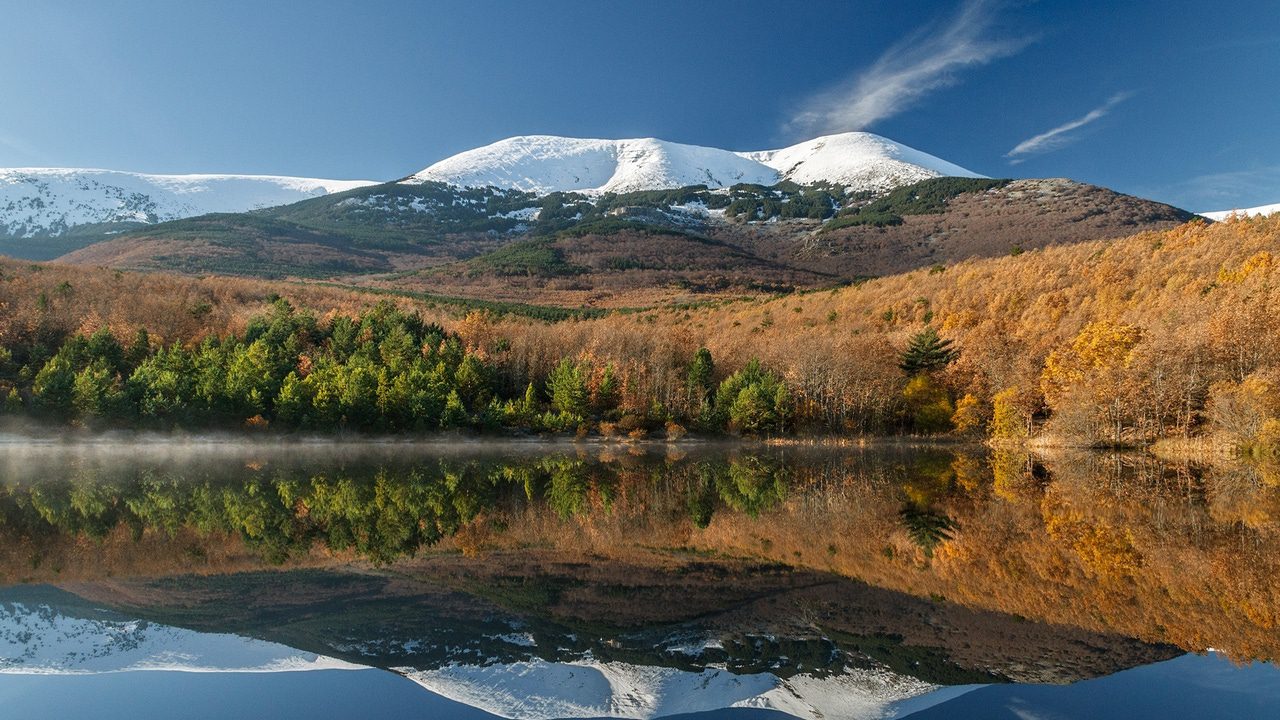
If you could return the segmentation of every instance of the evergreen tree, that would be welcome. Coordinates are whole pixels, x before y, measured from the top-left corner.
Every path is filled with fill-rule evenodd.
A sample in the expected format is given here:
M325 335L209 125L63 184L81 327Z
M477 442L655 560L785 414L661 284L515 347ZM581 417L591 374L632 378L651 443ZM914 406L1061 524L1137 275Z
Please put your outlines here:
M75 391L76 372L67 358L61 351L44 365L34 378L32 392L37 406L44 412L52 416L66 418L72 414Z
M125 354L125 360L129 367L135 368L149 357L151 350L150 336L148 332L145 328L139 328L135 334L134 338Z
M619 385L613 363L608 363L602 371L599 382L592 398L592 405L595 412L599 415L603 415L617 406L619 398Z
M467 416L465 408L459 395L456 390L451 390L447 396L440 423L441 427L447 429L460 427L466 424L467 420Z
M534 384L531 382L527 384L524 395L521 402L520 410L522 417L527 418L532 417L537 409L537 398Z
M781 431L791 412L791 398L783 382L777 375L763 368L757 359L751 359L745 368L732 374L720 384L715 396L715 410L720 426L728 424L729 428L751 433Z
M21 396L16 387L10 388L5 397L3 408L4 413L14 415L21 413L23 410L23 404Z
M97 331L88 339L87 348L90 362L102 359L110 370L117 371L123 369L125 358L125 351L109 329L103 328Z
M900 357L899 368L909 375L934 372L943 369L958 358L960 352L952 347L952 340L941 340L933 326L929 326L912 337L907 348Z
M73 387L73 404L81 417L98 417L115 415L121 407L124 395L119 378L107 359L100 357L75 376Z
M309 404L305 389L305 385L295 372L291 372L286 376L274 403L274 408L277 419L291 426L299 426L305 424Z
M459 365L454 375L454 385L463 399L473 408L480 407L488 401L489 391L489 370L482 361L472 354L467 354Z
M581 417L586 413L589 395L583 370L579 365L566 358L559 363L549 376L547 382L547 392L554 408L563 415Z
M712 382L714 371L714 364L711 353L706 347L699 349L690 363L687 374L687 388L692 398L699 404L710 399L713 387Z
M195 384L191 357L185 349L176 344L167 348L162 348L153 355L140 361L126 382L126 393L130 403L142 419L177 420L186 414L195 397Z

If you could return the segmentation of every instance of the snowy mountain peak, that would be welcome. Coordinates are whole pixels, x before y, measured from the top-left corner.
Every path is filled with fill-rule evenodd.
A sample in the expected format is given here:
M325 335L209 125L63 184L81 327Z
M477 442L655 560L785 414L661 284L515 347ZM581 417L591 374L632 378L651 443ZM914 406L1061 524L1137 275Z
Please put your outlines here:
M702 184L715 188L741 183L772 185L785 179L807 185L824 181L858 190L880 191L938 176L982 177L969 170L871 133L854 132L821 137L778 150L739 152L670 142L652 138L613 140L570 138L540 135L514 137L455 155L436 163L407 179L406 183L437 182L468 187L491 186L541 193L575 191L591 194L663 189Z
M938 176L984 177L967 169L915 149L874 134L862 132L850 132L820 137L778 150L743 153L745 157L761 162L777 171L782 179L802 184L811 184L824 181L860 189L885 190Z
M313 197L375 184L371 181L349 181L279 176L202 174L186 175L159 175L95 169L51 168L0 168L0 236L24 238L42 235L59 235L76 226L121 223L154 223L214 212L239 212L295 202Z

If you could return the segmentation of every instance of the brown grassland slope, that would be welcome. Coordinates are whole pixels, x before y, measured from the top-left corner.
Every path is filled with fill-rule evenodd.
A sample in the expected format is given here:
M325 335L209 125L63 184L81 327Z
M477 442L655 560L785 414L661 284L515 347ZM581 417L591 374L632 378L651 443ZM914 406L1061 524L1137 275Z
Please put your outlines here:
M902 224L885 226L856 226L780 239L764 225L760 241L745 245L763 254L769 245L782 245L781 257L800 267L835 273L847 278L890 275L936 264L982 257L1000 257L1014 251L1126 236L1142 230L1167 230L1195 217L1168 205L1065 179L1026 179L981 192L964 193L948 201L943 212L902 216Z

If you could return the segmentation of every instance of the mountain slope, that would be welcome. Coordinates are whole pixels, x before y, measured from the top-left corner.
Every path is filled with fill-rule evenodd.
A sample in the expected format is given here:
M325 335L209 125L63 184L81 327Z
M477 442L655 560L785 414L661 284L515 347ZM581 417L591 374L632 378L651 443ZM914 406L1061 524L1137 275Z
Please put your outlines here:
M64 262L110 267L253 275L322 277L397 290L567 306L626 306L818 287L973 257L994 256L1051 245L1122 236L1144 229L1166 229L1195 217L1177 208L1066 180L1004 180L931 178L871 199L831 190L785 184L710 190L701 187L595 196L561 193L544 196L490 187L462 188L436 182L372 186L246 214L205 216L165 223L115 237L61 257Z
M365 186L373 182L258 175L158 175L91 169L40 168L0 169L0 253L14 247L66 247L71 236L82 237L79 246L125 229L214 212L239 212L296 202L304 199ZM63 238L63 242L43 242L50 238Z
M438 182L467 187L492 186L544 194L553 192L616 193L676 188L693 185L723 188L742 183L771 186L786 179L801 184L829 183L859 191L881 191L932 177L945 176L980 177L973 172L876 135L855 132L822 137L782 149L753 152L738 152L676 143L650 138L616 140L580 139L551 136L517 136L455 155L432 165L407 179L407 183Z

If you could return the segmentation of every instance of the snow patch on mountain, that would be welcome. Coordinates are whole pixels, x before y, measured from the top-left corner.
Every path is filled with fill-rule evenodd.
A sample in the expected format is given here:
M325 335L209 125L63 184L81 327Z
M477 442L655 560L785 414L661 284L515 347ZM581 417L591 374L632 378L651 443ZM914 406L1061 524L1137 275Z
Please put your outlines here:
M594 660L588 657L574 662L553 662L537 659L507 664L477 665L456 664L430 670L400 668L396 670L433 693L503 717L524 720L549 720L553 718L603 717L644 719L734 707L772 709L805 719L882 718L895 716L895 704L937 690L938 686L885 670L857 669L846 674L822 677L799 675L786 679L767 673L737 675L721 669L708 669L698 672Z
M1280 203L1244 209L1238 209L1218 211L1212 211L1197 213L1200 215L1215 221L1222 221L1233 215L1237 215L1246 217L1261 216L1268 216L1280 212Z
M438 182L467 187L493 186L543 194L560 191L574 191L589 194L665 189L694 185L722 188L741 183L772 185L787 179L802 184L829 182L856 190L881 191L937 176L982 177L964 168L874 134L855 132L821 137L782 149L750 152L739 152L670 142L651 138L615 140L570 138L541 135L512 137L441 160L407 179L408 183Z
M298 650L279 644L228 634L205 633L132 619L80 617L64 614L46 605L0 602L0 674L88 674L131 671L228 672L278 672L339 669L354 670L367 668L337 659Z
M215 212L240 212L291 203L310 198L376 184L372 181L358 180L351 181L279 176L198 174L194 175L158 175L94 169L38 168L0 169L0 236L26 238L43 235L58 236L76 226L117 223L155 223Z

